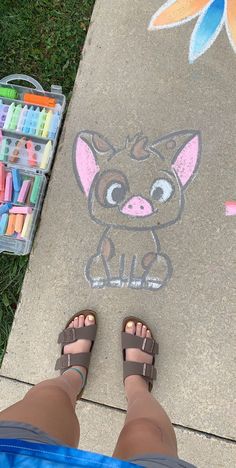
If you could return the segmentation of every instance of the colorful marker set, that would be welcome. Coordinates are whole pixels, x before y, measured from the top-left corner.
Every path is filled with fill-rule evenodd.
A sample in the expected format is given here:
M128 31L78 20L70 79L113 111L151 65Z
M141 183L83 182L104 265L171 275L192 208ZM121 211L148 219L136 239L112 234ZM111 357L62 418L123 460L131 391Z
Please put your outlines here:
M38 137L54 140L58 130L61 118L61 115L59 110L52 111L45 108L41 109L38 107L29 106L13 102L9 105L6 104L0 99L0 129L18 132L28 135L34 135Z
M43 143L39 139L36 143L36 141L31 139L27 139L26 137L16 138L9 133L5 132L6 136L4 136L0 128L0 162L7 162L16 164L21 167L31 167L37 169L47 170L53 155L53 147L50 139L47 143Z
M65 98L62 93L60 86L51 86L51 92L45 92L36 80L25 75L12 75L0 80L0 252L8 252L20 255L24 255L30 252L37 224L40 214L42 203L48 180L47 176L50 170L55 151L56 143L65 105ZM36 88L10 84L13 80L23 80L32 84Z
M27 175L18 169L16 168L6 168L4 164L0 162L0 235L13 236L20 240L25 239L29 237L34 215L34 209L40 199L41 191L43 184L43 175Z

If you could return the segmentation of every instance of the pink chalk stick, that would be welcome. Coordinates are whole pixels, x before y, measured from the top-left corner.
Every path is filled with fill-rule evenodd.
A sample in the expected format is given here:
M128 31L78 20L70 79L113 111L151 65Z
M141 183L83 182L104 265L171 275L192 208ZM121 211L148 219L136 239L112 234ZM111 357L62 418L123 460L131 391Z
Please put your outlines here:
M6 174L5 167L3 163L0 163L0 190L3 191L5 190L5 186Z
M4 200L5 202L9 202L12 201L12 191L13 187L12 182L12 174L9 172L6 177L6 183L5 187Z
M236 216L236 201L226 201L225 204L225 215L228 216Z
M23 207L15 206L9 210L9 213L12 214L31 214L32 212L32 208L30 207Z
M19 203L23 203L25 202L31 185L31 181L29 180L25 180L22 185L20 191L17 201Z

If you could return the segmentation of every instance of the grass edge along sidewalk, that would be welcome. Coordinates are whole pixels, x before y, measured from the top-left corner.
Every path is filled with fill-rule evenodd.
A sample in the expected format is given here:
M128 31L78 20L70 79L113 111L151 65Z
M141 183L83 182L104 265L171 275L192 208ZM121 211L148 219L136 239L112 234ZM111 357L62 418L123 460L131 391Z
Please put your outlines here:
M93 7L95 0L68 0L64 3L59 0L37 0L33 2L18 2L10 0L5 0L0 6L1 47L0 52L0 77L15 73L27 74L37 79L46 90L50 90L51 84L58 84L62 86L68 104L72 91ZM29 256L22 257L0 254L0 362L1 364L6 348L8 339L28 262Z

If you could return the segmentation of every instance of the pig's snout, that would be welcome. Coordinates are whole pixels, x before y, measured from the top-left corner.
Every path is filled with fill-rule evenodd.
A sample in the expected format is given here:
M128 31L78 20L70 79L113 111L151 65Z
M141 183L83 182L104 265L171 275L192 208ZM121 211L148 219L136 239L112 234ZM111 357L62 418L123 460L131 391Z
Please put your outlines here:
M123 214L135 217L144 217L149 215L153 213L154 212L153 208L151 204L146 198L139 196L134 196L128 200L123 206L121 209L121 211Z

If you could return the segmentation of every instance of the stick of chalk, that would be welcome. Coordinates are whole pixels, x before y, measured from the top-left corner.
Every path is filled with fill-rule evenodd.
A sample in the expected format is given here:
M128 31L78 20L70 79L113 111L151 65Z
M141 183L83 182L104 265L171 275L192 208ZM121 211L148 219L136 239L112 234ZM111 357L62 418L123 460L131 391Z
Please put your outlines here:
M9 215L6 213L5 213L1 216L0 225L0 235L4 235L5 233L7 228Z
M12 181L12 174L9 172L8 171L6 178L5 192L4 197L4 201L8 202L12 201L12 188L13 190Z
M5 214L3 213L8 213L9 211L12 207L13 206L12 203L7 203L1 206L0 207L0 215Z
M23 228L24 219L24 215L22 214L16 214L15 228L15 232L17 233L21 233Z
M30 166L37 166L37 157L34 151L34 147L32 142L30 139L26 144L28 156L28 161Z
M52 152L52 145L51 141L48 141L45 147L43 154L42 159L40 163L40 168L42 169L46 169Z
M34 180L33 188L32 191L30 199L30 203L35 204L36 204L37 200L38 200L40 191L42 178L40 176L36 176Z
M12 169L13 183L14 191L19 192L20 192L22 182L21 180L21 176L19 170L15 168Z
M7 139L5 138L2 142L1 146L0 157L0 161L5 161L7 158Z
M32 208L30 207L22 206L24 207L18 206L14 206L9 210L10 214L31 214L32 212Z
M15 226L16 216L15 214L10 214L8 221L7 229L6 231L6 235L10 236L14 234L15 230Z
M31 184L31 180L24 180L22 186L20 190L19 196L17 201L19 202L17 203L24 203L26 200Z
M0 163L0 190L3 191L5 190L5 182L6 176L5 167L3 163Z
M8 129L9 126L12 118L15 107L15 103L13 103L15 102L11 103L8 109L8 110L4 124L3 129Z
M26 215L23 227L21 234L22 237L24 238L28 238L30 233L30 230L32 225L33 215L31 214L27 214L27 217Z
M3 202L4 202L4 197L5 191L4 190L0 190L0 203Z

